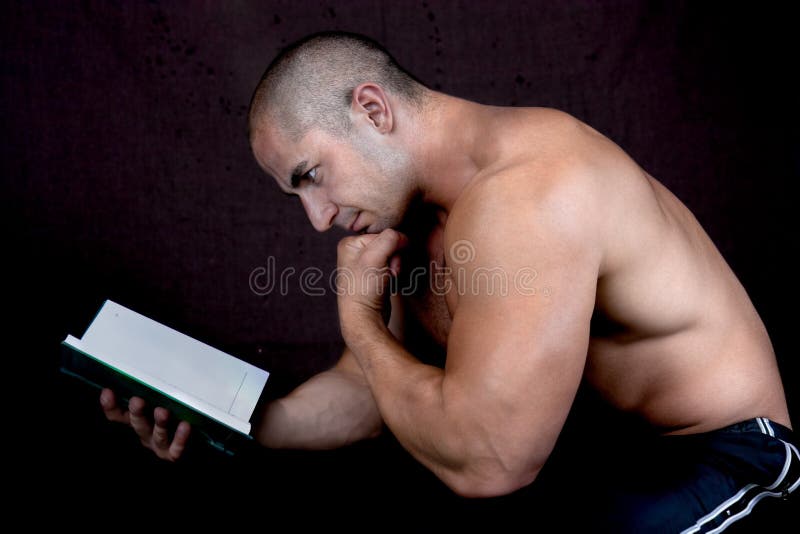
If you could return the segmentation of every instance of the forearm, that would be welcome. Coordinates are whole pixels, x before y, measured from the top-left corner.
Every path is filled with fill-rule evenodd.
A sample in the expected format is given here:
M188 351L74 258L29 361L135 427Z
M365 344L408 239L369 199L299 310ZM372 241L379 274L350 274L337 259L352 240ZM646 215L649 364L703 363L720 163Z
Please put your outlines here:
M446 382L444 371L439 368L423 364L409 353L387 332L378 325L358 341L351 335L351 347L363 371L381 415L388 427L408 451L446 483L461 493L471 493L463 487L475 480L492 478L497 468L496 456L490 450L489 442L477 414L470 414L466 405L460 399L464 398L453 386L452 382Z
M488 496L504 494L531 482L536 476L551 448L553 433L542 433L541 438L534 435L536 425L546 411L529 402L520 405L519 400L538 399L535 395L526 395L531 381L515 377L513 367L507 367L510 361L522 361L515 353L500 360L495 346L487 339L479 339L478 347L459 352L448 342L448 357L467 354L449 361L445 371L421 363L402 347L384 324L385 290L390 277L399 273L399 250L408 243L407 237L390 228L379 233L343 238L337 250L337 267L353 275L337 281L340 325L346 344L356 357L384 421L407 450L455 491L466 496ZM485 314L479 313L476 320L466 322L474 335L486 321ZM504 382L510 378L516 387L509 390Z
M301 385L286 397L271 402L266 408L254 431L255 438L263 445L270 448L314 449L331 449L378 435L383 424L374 400L363 376L349 351L345 351L341 361L332 369L316 375Z

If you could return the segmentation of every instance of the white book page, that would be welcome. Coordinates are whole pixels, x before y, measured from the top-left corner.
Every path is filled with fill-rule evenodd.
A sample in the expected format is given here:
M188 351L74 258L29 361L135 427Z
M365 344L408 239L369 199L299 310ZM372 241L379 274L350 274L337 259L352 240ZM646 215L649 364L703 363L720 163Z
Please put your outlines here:
M183 392L220 411L245 422L250 418L268 377L268 372L227 354L111 301L107 300L81 340L84 352L104 358L110 358L118 364L155 378L172 389Z

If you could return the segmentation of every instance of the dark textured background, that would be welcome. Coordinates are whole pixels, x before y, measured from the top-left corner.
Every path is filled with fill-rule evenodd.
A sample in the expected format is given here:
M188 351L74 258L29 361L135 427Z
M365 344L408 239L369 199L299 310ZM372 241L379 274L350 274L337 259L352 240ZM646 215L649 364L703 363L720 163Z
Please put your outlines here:
M226 461L198 448L179 466L153 461L129 434L103 423L93 392L57 375L58 343L69 333L79 336L102 301L108 297L272 371L269 394L278 395L334 362L341 348L333 296L308 296L293 277L287 294L255 295L249 288L249 274L274 256L278 269L316 267L330 274L340 233L316 234L298 205L286 200L252 160L244 133L246 106L263 69L280 47L313 31L337 29L366 33L384 43L403 65L434 89L488 104L551 106L570 112L612 138L692 209L743 282L773 337L794 418L799 414L798 366L792 341L794 269L787 252L796 248L790 190L798 176L797 87L789 79L797 64L797 45L788 13L701 2L308 2L23 2L4 6L0 31L2 78L2 211L8 233L3 259L8 356L45 379L38 388L25 377L7 379L11 390L25 400L10 411L35 427L24 440L26 475L17 487L24 498L150 509L154 495L227 495L232 503L248 494L273 515L292 503L339 503L359 509L368 501L391 516L410 506L399 518L414 520L422 508L442 518L505 506L536 510L534 501L518 496L477 504L455 498L388 437L340 451L321 453L267 452L247 461ZM594 418L581 412L578 404L575 428L588 428ZM246 479L257 485L252 492L240 489Z

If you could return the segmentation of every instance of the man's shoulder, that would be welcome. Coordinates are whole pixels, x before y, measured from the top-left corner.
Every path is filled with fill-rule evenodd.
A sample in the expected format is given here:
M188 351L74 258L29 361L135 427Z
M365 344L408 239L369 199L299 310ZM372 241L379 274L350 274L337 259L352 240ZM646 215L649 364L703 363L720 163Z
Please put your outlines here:
M529 150L538 147L546 153L550 148L559 152L566 147L574 147L574 143L582 141L592 137L604 137L594 129L576 117L565 111L553 108L538 107L520 108L506 109L502 123L502 130L499 135L509 137L512 142Z
M585 251L586 258L602 256L603 245L601 212L590 185L580 170L563 169L534 180L530 180L530 171L523 166L506 169L471 186L453 207L444 230L443 243L447 264L459 260L454 255L460 250L474 251L475 267L489 266L515 269L521 265L534 265L543 254L556 257L572 257L579 251Z
M545 219L567 224L571 221L589 223L596 211L599 198L598 181L591 166L576 158L548 156L537 160L519 159L480 174L465 188L449 213L446 230L465 227L507 225L523 227L530 223L541 222ZM561 221L566 216L569 220Z
M597 170L597 154L606 153L610 150L609 140L581 121L565 112L551 108L521 108L512 110L506 109L492 125L490 132L494 154L493 161L474 177L463 191L454 209L460 204L465 204L489 193L523 194L529 192L543 198L543 193L549 191L557 192L568 185L588 187L592 185L586 180Z

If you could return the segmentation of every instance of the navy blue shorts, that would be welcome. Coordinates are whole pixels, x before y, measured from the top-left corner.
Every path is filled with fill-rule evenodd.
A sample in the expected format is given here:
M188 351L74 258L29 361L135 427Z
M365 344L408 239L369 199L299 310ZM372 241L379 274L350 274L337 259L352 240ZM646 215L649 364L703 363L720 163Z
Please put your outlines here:
M596 514L595 531L622 533L633 532L660 532L701 534L721 532L749 514L764 499L786 497L800 486L800 458L793 433L790 429L764 418L756 418L707 433L675 436L657 436L626 446L618 458L611 460L591 486L595 505L590 513Z

